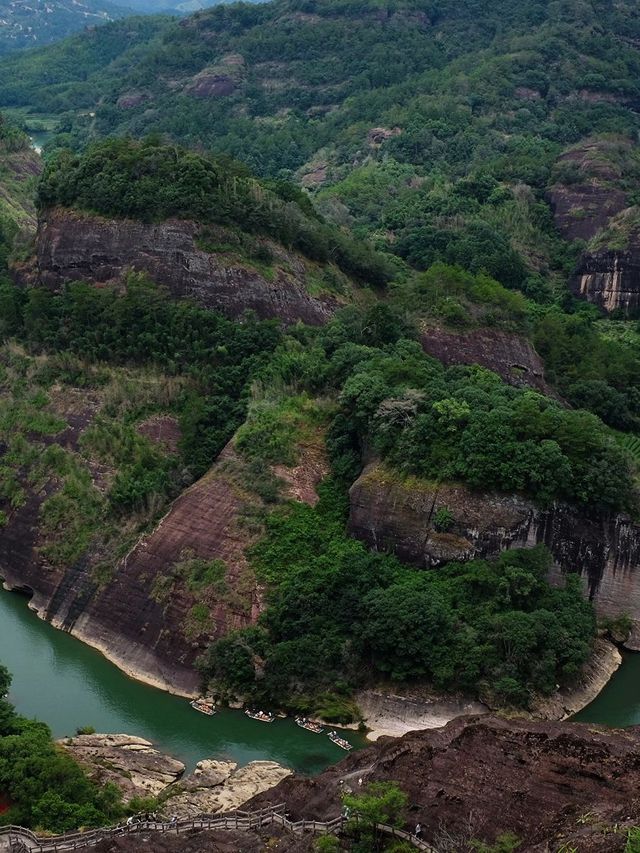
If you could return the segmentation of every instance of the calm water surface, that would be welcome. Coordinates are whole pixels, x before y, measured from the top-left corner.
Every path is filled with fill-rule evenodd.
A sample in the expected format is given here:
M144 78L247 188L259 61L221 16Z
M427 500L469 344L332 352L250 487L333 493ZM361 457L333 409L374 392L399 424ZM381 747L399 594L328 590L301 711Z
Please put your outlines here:
M222 710L210 718L191 709L187 701L130 679L99 653L69 635L50 626L28 609L26 597L0 590L0 661L14 674L10 697L20 714L46 721L56 737L74 734L77 727L89 725L99 732L132 734L147 738L163 751L175 756L192 768L198 760L209 757L226 758L245 764L252 760L271 759L305 774L315 774L346 755L324 735L315 735L299 728L289 719L266 724L250 720L242 712ZM364 737L352 732L342 732L355 746L364 745Z
M603 724L614 727L623 727L640 724L640 653L624 652L622 664L601 693L596 698L593 702L571 719L575 721Z

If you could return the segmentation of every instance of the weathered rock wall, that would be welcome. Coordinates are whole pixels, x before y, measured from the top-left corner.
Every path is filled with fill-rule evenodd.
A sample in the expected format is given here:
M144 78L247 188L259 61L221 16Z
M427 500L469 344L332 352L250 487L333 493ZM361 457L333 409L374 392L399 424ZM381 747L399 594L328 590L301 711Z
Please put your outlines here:
M205 307L215 309L233 318L253 309L261 318L277 318L287 323L293 323L300 320L310 324L321 324L329 318L337 306L337 300L330 296L312 296L306 291L306 263L299 257L269 242L269 249L274 254L273 277L268 278L256 268L232 256L198 248L197 242L204 229L192 221L170 220L155 225L129 220L112 220L64 209L52 209L41 215L38 227L36 268L27 276L57 290L67 281L82 280L99 283L118 282L129 269L146 273L156 282L167 287L175 298L190 297Z
M97 559L87 556L65 570L51 568L38 552L38 509L46 494L32 495L0 536L0 574L6 588L24 590L32 594L30 606L43 618L101 651L132 677L176 693L187 695L197 694L200 680L194 664L211 640L255 621L261 610L261 591L245 557L245 549L253 540L252 528L244 522L243 512L256 498L241 482L241 464L230 445L225 449L209 472L178 497L155 529L141 538L115 569L112 577L101 578L95 570ZM226 567L223 582L203 599L210 615L205 625L194 622L189 613L199 599L179 570L179 564L194 558L223 561ZM326 474L326 461L315 445L301 447L297 469L282 469L289 497L312 502L316 499L315 486ZM297 489L303 471L305 475L303 490Z
M625 613L640 623L640 526L624 516L604 513L588 513L565 504L556 504L543 511L532 502L520 496L471 492L463 485L449 484L433 485L414 478L401 479L378 464L371 464L350 489L350 532L375 549L393 552L402 560L421 567L433 567L450 560L462 560L494 555L509 548L528 547L541 543L549 547L555 562L551 580L558 580L564 573L575 572L581 576L586 594L601 615L614 617ZM453 514L453 522L447 532L438 532L433 525L433 518L437 510L445 507Z
M571 283L572 290L578 296L587 300L609 313L615 310L620 310L626 315L636 315L640 307L640 245L623 250L605 250L584 254Z
M457 332L437 326L428 326L421 335L421 341L424 351L447 365L456 364L477 364L493 371L502 377L507 383L519 387L529 387L551 396L558 396L545 382L543 362L530 341L523 336L497 329L481 328Z

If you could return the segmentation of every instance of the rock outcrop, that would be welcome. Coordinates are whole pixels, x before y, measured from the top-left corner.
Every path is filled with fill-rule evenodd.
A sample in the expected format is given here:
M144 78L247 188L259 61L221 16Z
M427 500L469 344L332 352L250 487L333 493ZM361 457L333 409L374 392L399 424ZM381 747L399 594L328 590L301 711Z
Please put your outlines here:
M557 396L544 380L544 363L529 340L522 336L497 329L481 328L457 332L438 326L430 326L423 331L421 338L422 347L426 353L438 359L446 365L457 364L477 364L491 370L501 376L505 382L518 387L530 387L548 396Z
M325 323L339 304L332 295L312 296L306 289L307 268L304 259L264 240L274 259L270 277L236 255L199 248L216 236L210 226L205 229L192 221L172 220L157 224L128 220L112 220L64 209L52 209L42 215L38 227L36 268L28 275L19 277L38 281L56 290L68 281L81 280L98 283L117 282L130 270L144 272L178 298L190 297L204 307L217 310L234 319L251 309L262 318L277 318L286 323L301 321L314 325ZM225 234L217 234L218 243L225 244Z
M53 480L37 493L30 493L2 533L0 544L0 574L6 588L23 590L32 596L30 606L55 626L69 632L100 651L131 676L174 693L195 695L201 680L194 663L213 639L254 622L262 609L261 591L244 553L256 535L256 528L246 523L245 512L260 503L232 445L227 446L209 472L178 497L156 527L138 541L107 578L95 575L96 558L88 555L65 569L51 567L38 551L39 510L43 500L57 489ZM311 504L318 499L314 488L327 473L327 464L319 444L310 441L299 449L298 463L294 468L278 467L284 495ZM194 560L217 561L223 573L213 586L199 592L189 584L188 571ZM69 431L72 444L91 418L88 411L77 417L76 429ZM193 617L194 606L205 604L207 617L204 622ZM168 419L155 423L160 435L167 437Z
M623 853L628 827L637 824L640 776L640 728L634 727L619 731L572 723L547 723L484 717L459 717L443 728L410 733L399 739L384 739L368 749L359 751L312 780L292 775L275 788L248 803L246 809L284 802L294 819L331 819L341 813L340 793L347 787L359 791L358 782L396 781L409 796L407 830L421 822L428 841L443 841L444 832L450 836L448 850L466 850L471 837L492 842L501 832L513 832L522 840L518 850L524 853L545 853L549 850L578 849L582 853Z
M473 492L459 484L431 484L415 478L402 479L379 464L370 464L350 491L350 532L375 549L393 552L402 560L420 567L433 567L448 561L495 555L508 548L527 547L542 543L549 548L555 560L552 581L559 581L564 572L577 572L582 577L585 591L601 615L615 617L625 613L640 623L640 526L624 516L597 512L590 513L565 504L555 504L544 511L522 496ZM447 508L454 518L447 532L435 530L433 516L441 508Z
M616 185L621 177L620 161L628 157L633 146L628 139L600 139L585 140L558 157L556 168L566 176L554 184L546 195L551 205L556 226L562 235L569 240L579 239L589 241L608 225L611 218L622 212L628 206L627 193Z
M71 756L86 767L91 778L102 784L109 782L115 783L123 792L125 801L138 797L155 797L181 777L185 769L185 764L156 750L150 742L142 738L124 734L84 734L58 741Z
M242 767L231 761L203 760L197 764L195 771L168 791L167 811L180 818L198 815L232 811L241 807L253 797L273 787L293 772L272 761L254 761Z
M596 251L586 252L582 257L578 268L571 282L572 291L578 296L596 305L608 313L619 310L626 316L635 316L640 309L640 233L633 233L629 239L627 249L610 249L606 248Z
M180 818L236 810L252 798L272 788L293 772L273 761L254 761L240 767L235 762L210 759L200 761L191 775L181 778L185 768L183 763L156 750L150 742L142 738L124 734L86 734L60 740L59 744L86 768L91 778L102 784L109 782L115 783L122 791L126 802L135 797L157 797L163 793L163 812Z
M608 313L618 310L627 315L635 315L640 307L640 233L636 208L631 207L624 176L637 157L637 151L629 139L613 137L586 140L561 155L556 167L564 178L553 185L547 194L558 230L568 240L580 239L588 244L571 279L571 289L575 295L593 303Z

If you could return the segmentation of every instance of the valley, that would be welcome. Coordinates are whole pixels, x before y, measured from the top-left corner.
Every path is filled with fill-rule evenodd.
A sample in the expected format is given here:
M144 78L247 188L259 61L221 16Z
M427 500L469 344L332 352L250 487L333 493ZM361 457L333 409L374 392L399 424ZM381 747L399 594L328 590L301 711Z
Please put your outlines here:
M611 731L638 723L637 656L640 645L640 187L638 18L631 3L463 0L275 0L269 3L220 5L184 17L126 16L45 46L0 57L0 380L0 616L0 668L9 695L0 699L0 820L55 833L123 821L140 810L169 812L171 800L221 813L250 799L226 799L247 763L262 781L253 808L284 801L298 819L332 820L344 808L381 818L356 824L290 849L367 851L397 848L376 826L421 827L437 853L634 852L640 823L632 795L634 729ZM196 760L214 761L141 802L121 778L110 778L111 733L146 738L193 770ZM295 715L343 727L356 750L334 771L337 745L292 723ZM284 709L290 718L260 725L237 708ZM363 788L336 798L335 785L343 772L365 774ZM192 712L187 698L211 694L219 707L212 719ZM24 781L36 755L46 756L32 792ZM52 735L91 739L61 753ZM361 752L366 726L383 739ZM489 794L492 787L508 792L503 812ZM52 790L57 755L64 784Z

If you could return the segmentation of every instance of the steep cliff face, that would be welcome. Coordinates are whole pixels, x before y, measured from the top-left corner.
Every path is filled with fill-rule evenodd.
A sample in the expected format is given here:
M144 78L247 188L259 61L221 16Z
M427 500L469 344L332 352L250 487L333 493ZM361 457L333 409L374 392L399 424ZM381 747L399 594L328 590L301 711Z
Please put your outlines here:
M231 445L224 450L211 470L178 498L154 530L140 540L107 577L96 570L96 558L87 556L65 570L50 567L38 552L38 509L44 496L32 496L22 509L19 523L12 523L3 534L0 555L0 572L8 589L22 589L32 594L31 606L44 618L96 648L132 676L173 692L189 694L197 692L200 680L194 664L211 640L255 621L261 610L261 592L244 553L256 536L256 528L245 516L259 501L247 481L242 462ZM301 448L297 468L281 470L285 496L312 502L317 499L314 486L326 475L326 465L315 446ZM211 566L217 577L208 582L200 576ZM297 487L304 471L304 490Z
M589 241L608 225L610 219L628 207L628 194L621 188L620 180L629 167L629 162L636 154L633 144L629 139L613 137L584 140L561 155L556 164L557 179L547 193L547 199L551 205L556 226L563 236L569 240L579 239Z
M550 189L547 196L552 208L556 227L567 240L584 240L588 245L579 262L571 281L571 287L574 294L595 304L606 312L620 310L627 315L635 313L640 306L640 234L638 230L637 209L632 207L628 190L629 178L637 173L640 151L629 139L610 137L585 140L561 155L556 165L559 179Z
M498 374L509 384L519 387L530 387L550 396L556 396L554 391L545 383L543 362L530 341L519 335L497 329L480 328L457 332L438 326L428 326L421 336L421 343L425 352L446 364L478 364Z
M610 313L615 310L620 310L627 316L635 316L640 308L640 234L634 234L626 249L605 249L584 253L570 285L574 293Z
M234 319L247 310L253 310L262 318L277 318L287 323L299 321L315 325L325 322L339 305L338 297L320 290L319 295L310 295L308 287L314 273L309 262L275 244L262 241L274 259L270 265L252 263L238 256L228 244L228 235L220 229L204 228L191 221L171 220L156 225L128 220L110 220L69 210L52 209L41 216L38 229L36 269L29 276L56 290L67 281L80 280L102 283L119 281L126 272L132 270L146 273L156 282L167 287L175 298L190 297L205 307L215 309Z
M491 556L511 547L528 547L542 543L548 547L555 561L552 580L559 580L563 573L576 572L582 577L585 591L601 615L614 617L626 613L640 624L640 526L624 516L602 513L586 513L568 505L555 504L545 511L520 496L472 492L462 485L446 484L434 485L414 478L402 479L375 463L367 468L351 489L349 531L375 549L394 552L401 560L422 567L434 567L451 560L467 560L479 556ZM437 509L446 507L453 516L452 524L446 532L436 531L433 521Z

